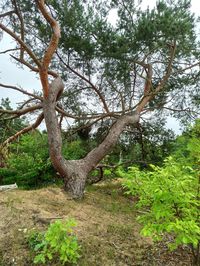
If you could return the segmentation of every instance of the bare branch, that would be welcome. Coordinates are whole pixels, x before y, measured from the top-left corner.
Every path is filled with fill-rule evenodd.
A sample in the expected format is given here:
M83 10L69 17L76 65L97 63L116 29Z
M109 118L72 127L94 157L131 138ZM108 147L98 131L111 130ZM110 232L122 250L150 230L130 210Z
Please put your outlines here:
M5 114L16 114L18 117L27 113L32 112L36 110L38 110L42 108L42 104L36 104L38 105L31 106L23 109L11 110L0 109L0 113Z
M35 122L36 123L31 124L33 125L28 126L21 130L17 132L17 133L10 137L1 144L1 147L4 147L13 141L18 137L21 135L26 133L32 130L37 128L41 123L44 117L43 113L41 113L37 118Z
M21 105L17 108L19 109L23 109L25 106L33 101L36 103L37 103L36 99L34 98L29 98L29 99L21 103Z
M61 108L62 107L57 105L56 107L56 111L57 111L64 116L67 117L79 120L87 120L98 119L98 118L102 119L106 117L113 117L118 118L120 116L121 112L116 112L102 113L91 115L88 114L80 116L80 115L78 116L70 114Z
M200 66L200 61L197 62L185 68L175 71L173 74L178 74L185 71L194 68L192 67Z
M2 18L13 14L14 13L16 12L13 10L11 11L9 11L2 14L0 14L0 18Z
M11 89L16 90L24 94L32 97L41 101L43 100L43 98L32 93L30 93L18 87L10 85L7 85L0 83L0 87L7 88Z
M95 124L99 121L104 119L105 118L109 116L107 115L106 113L104 117L102 114L102 116L89 123L87 123L83 125L79 126L81 127L76 128L71 132L70 133L68 136L69 137L77 133L78 131L89 128Z
M125 102L122 92L116 88L116 85L114 85L112 80L108 80L109 85L111 86L114 91L116 91L119 96L120 100L119 101L120 104L121 102L121 106L122 112L124 115L126 111L125 108ZM119 99L117 99L119 97L115 97L117 98L115 99L113 99L113 102L115 102L115 101Z
M176 109L169 107L164 107L162 108L173 112L185 112L196 115L200 115L200 112L194 111L196 110L191 110L189 107L184 109Z
M135 62L133 66L134 72L133 70L134 74L133 83L132 89L133 87L132 92L132 94L129 101L129 108L131 108L133 99L134 99L135 95L135 90L137 77L136 72L136 66Z
M17 41L18 44L20 44L33 60L38 67L42 66L41 65L41 62L39 61L37 57L29 47L22 41L20 37L18 37L15 33L0 22L0 29L2 29L4 31Z
M106 103L105 99L97 87L89 80L84 76L72 68L67 64L66 64L58 53L57 51L56 53L57 55L60 60L64 65L67 68L73 73L83 80L88 83L98 96L100 99L103 105L106 112L109 113L110 113L110 112Z
M0 120L6 121L9 120L9 121L19 117L18 115L12 115L14 116L10 116L2 118ZM0 117L4 115L2 114L0 114Z
M13 4L15 8L15 12L19 19L21 27L20 28L21 35L21 39L24 43L25 32L24 25L24 21L22 16L21 11L16 2L16 0L12 0ZM22 59L24 56L24 49L22 45L21 44L20 53L20 58Z
M18 58L12 55L10 56L18 62L26 66L31 70L34 72L39 73L40 69L39 71L39 68L35 67L23 59ZM58 77L58 74L55 72L51 70L48 70L48 74L56 78Z
M162 79L158 85L155 89L156 90L152 91L151 90L149 86L147 93L144 93L144 95L140 101L136 109L137 112L140 113L148 102L153 98L154 98L157 93L163 89L163 88L170 76L172 71L172 64L175 56L176 46L175 42L174 40L174 44L170 46L170 50L171 50L169 62L167 67L166 72Z
M0 54L4 54L8 52L10 52L20 50L20 48L15 48L11 49L8 49L1 52L0 53Z
M57 108L55 108L58 113L59 111L59 113L63 115L61 116L70 117L68 118L78 119L79 117L80 116L76 116L69 113L65 111L61 108L57 106L55 107Z

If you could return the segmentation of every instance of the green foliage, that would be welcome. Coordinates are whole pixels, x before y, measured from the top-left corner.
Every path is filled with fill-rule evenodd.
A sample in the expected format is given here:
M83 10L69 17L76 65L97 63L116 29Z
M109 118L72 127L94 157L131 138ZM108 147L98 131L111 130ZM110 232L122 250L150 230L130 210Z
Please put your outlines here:
M20 187L27 188L31 188L40 186L44 184L51 183L55 181L52 177L55 176L55 172L52 167L49 158L47 142L47 135L35 131L30 134L27 134L21 137L20 141L11 145L10 150L9 157L7 163L7 168L0 168L0 175L2 178L2 184L8 184L16 182Z
M171 157L170 157L165 161L165 165L163 168L152 166L153 170L152 172L141 172L136 168L131 168L127 174L127 178L124 182L124 186L128 191L128 193L139 197L138 207L143 209L145 213L139 217L140 222L144 225L142 232L145 236L152 236L155 240L159 240L163 235L165 233L173 233L175 236L174 248L181 244L191 244L197 246L200 235L200 228L198 224L199 208L200 204L198 200L198 173L188 166L182 166Z
M177 138L174 148L174 155L176 159L183 163L186 161L190 166L196 168L194 169L199 169L200 157L200 119L197 119L194 125L189 127L182 135Z
M149 46L150 49L154 48L158 44L162 46L164 42L170 39L175 39L183 44L179 51L185 53L188 49L191 44L191 39L193 39L193 29L192 31L194 20L194 16L188 12L190 7L190 1L182 1L178 0L180 1L175 1L169 5L166 1L159 1L155 9L151 10L148 9L139 16L138 25L136 33L136 39L140 42L144 43ZM183 28L185 33L183 36ZM179 6L178 8L177 3Z
M159 167L151 165L152 171L144 172L135 167L131 167L127 173L119 169L119 174L124 178L124 186L128 192L125 193L137 196L139 199L137 205L138 208L142 209L142 215L140 215L138 219L143 224L142 234L146 236L150 236L155 240L161 240L165 234L171 233L174 237L174 241L169 247L174 248L182 244L187 244L192 245L193 249L196 250L196 255L198 258L200 238L200 225L199 221L200 213L200 147L199 132L200 134L199 120L190 132L190 137L184 138L184 136L178 138L178 144L180 148L176 151L174 155L166 159L163 167ZM184 142L184 146L179 144Z
M84 142L79 139L69 142L65 142L63 146L63 154L66 159L70 160L74 160L82 158L86 153L87 148Z
M112 174L112 170L110 169L105 169L104 172L104 176L106 177L110 177Z
M48 228L45 234L43 234L36 232L31 233L28 240L30 248L36 253L34 260L34 264L45 264L49 261L58 258L61 264L64 265L68 262L71 263L76 263L79 257L80 247L78 244L77 239L72 229L77 225L74 219L70 219L66 221L62 221L58 220L51 224Z

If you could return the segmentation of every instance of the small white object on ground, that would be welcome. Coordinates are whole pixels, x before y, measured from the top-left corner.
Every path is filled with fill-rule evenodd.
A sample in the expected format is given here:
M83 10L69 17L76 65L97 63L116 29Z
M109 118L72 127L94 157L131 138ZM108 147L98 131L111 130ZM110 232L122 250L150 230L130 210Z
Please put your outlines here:
M8 190L15 189L19 188L18 187L16 183L14 184L8 185L4 185L0 186L0 192L3 191Z

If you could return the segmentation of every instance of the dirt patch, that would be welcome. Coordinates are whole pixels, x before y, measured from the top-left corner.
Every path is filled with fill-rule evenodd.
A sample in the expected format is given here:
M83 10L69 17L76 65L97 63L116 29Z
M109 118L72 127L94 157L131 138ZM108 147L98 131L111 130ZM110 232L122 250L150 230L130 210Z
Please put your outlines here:
M78 224L76 231L82 251L81 257L78 265L83 266L103 266L121 266L126 265L130 266L143 265L190 265L190 256L182 256L183 251L179 251L170 258L170 254L164 245L154 246L150 239L142 238L139 233L140 228L136 220L136 212L133 200L125 197L122 194L120 182L103 183L87 188L83 201L74 201L69 199L62 189L55 187L51 187L32 191L16 190L4 192L0 193L0 266L6 266L13 265L26 266L33 265L31 256L27 243L27 236L31 230L35 229L43 231L47 228L48 224L56 219L76 218ZM55 263L47 265L60 265Z

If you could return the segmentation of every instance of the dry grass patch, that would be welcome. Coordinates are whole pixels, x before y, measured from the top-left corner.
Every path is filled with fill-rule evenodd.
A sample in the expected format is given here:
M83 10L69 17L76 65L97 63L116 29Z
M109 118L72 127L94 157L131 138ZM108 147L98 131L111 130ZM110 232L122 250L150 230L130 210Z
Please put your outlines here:
M49 223L57 219L75 218L78 224L76 231L81 248L81 256L78 265L83 266L103 266L117 266L128 265L133 266L148 265L155 265L152 258L153 251L152 250L153 246L151 240L142 238L139 233L140 228L136 220L136 213L133 200L123 196L121 185L119 180L112 182L104 182L87 188L84 199L80 201L70 200L61 188L55 187L51 187L30 191L16 190L0 193L0 266L18 265L19 266L32 266L33 254L30 253L27 241L28 236L32 230L43 231L48 227ZM61 266L54 261L53 263L47 265Z

